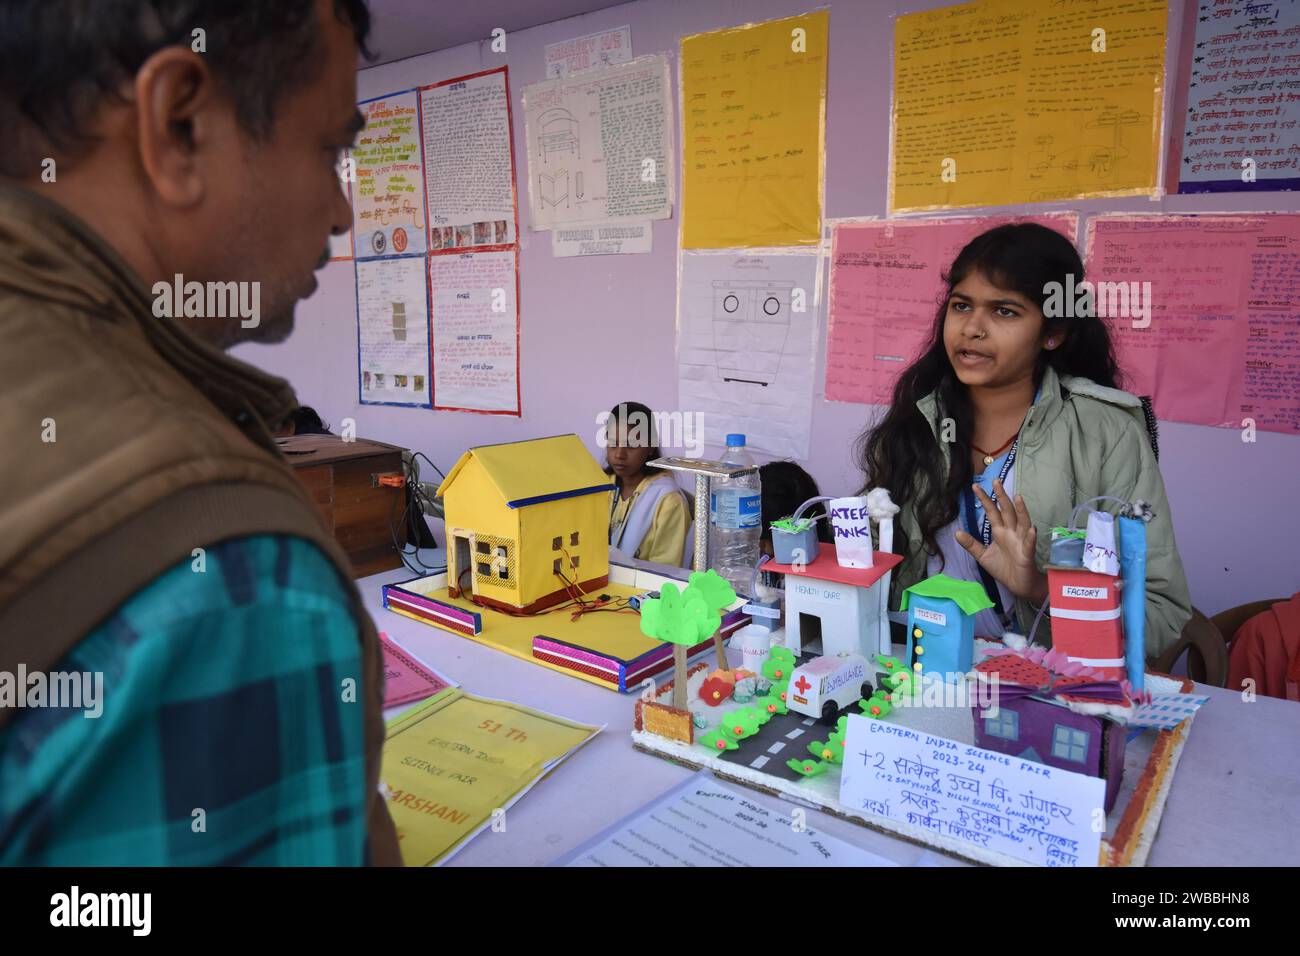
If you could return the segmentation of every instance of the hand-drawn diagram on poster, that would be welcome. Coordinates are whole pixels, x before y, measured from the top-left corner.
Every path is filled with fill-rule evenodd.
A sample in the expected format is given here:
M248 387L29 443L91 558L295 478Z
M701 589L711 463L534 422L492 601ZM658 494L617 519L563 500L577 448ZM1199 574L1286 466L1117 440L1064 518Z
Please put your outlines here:
M532 229L543 230L564 224L621 219L660 219L669 217L674 199L674 161L671 136L671 109L668 62L663 56L647 56L624 64L528 86L523 93L529 167L529 191Z
M1300 68L1300 4L1292 0L1252 0L1240 3L1216 5L1212 16L1205 16L1202 3L1186 3L1183 31L1184 40L1172 115L1179 118L1168 156L1167 183L1179 193L1300 190Z
M403 257L357 261L355 265L357 294L358 352L362 404L390 404L429 407L430 403L429 379L428 306L424 257Z
M806 459L809 454L820 257L811 253L768 253L740 256L733 253L683 252L681 256L678 316L678 372L680 409L704 413L705 443L722 447L728 432L746 433L748 447L768 455Z
M891 212L1051 201L1086 197L1154 194L1157 184L1167 18L1167 0L1094 0L1084 3L1029 3L1022 0L982 0L898 17L895 26L892 132L889 207Z
M517 286L517 250L434 254L428 263L432 302L434 407L438 409L520 415Z
M507 67L502 67L482 73L453 78L420 90L421 119L423 128L425 188L427 192L430 250L513 244L517 237L514 158L511 135Z
M828 13L824 10L805 15L685 37L681 40L683 135L683 248L754 247L815 244L820 240L823 182L823 155L827 69Z
M1127 390L1151 396L1160 419L1236 428L1252 423L1255 429L1300 435L1300 214L1197 214L1177 216L1104 216L1089 220L1087 275L1096 286L1097 310L1107 314L1120 366L1128 377Z
M825 395L826 400L886 405L890 402L895 380L927 345L944 287L941 276L967 242L988 229L1011 222L1036 222L1077 241L1078 216L1065 213L1025 217L1000 216L935 219L840 221L833 226L828 303L828 322Z
M350 155L354 162L356 180L353 185L354 245L356 258L420 254L426 251L423 175L416 91L412 90L368 101L359 105L367 123Z

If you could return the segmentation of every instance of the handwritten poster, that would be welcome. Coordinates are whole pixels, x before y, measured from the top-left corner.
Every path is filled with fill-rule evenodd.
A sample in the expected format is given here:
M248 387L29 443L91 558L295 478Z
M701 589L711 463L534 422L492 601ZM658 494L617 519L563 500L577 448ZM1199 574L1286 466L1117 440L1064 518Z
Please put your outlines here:
M1236 428L1247 428L1247 419L1258 430L1300 434L1300 214L1220 215L1204 214L1176 216L1105 216L1088 221L1087 275L1098 285L1097 308L1107 316L1129 391L1151 396L1160 419Z
M853 867L893 867L898 863L806 825L798 825L787 804L750 792L742 792L718 782L709 771L701 771L552 865L575 867Z
M941 277L967 242L995 226L1016 222L1037 222L1076 242L1079 219L1072 213L1027 217L968 217L896 221L868 220L836 222L832 232L825 391L826 400L888 405L898 376L918 357L929 341L945 287Z
M1037 3L1030 0L983 0L898 17L895 24L890 211L899 211L1041 202L1086 197L1154 194L1157 184L1167 9L1166 0L1095 0L1085 3Z
M358 355L362 404L391 404L429 407L430 401L428 335L429 321L424 257L404 257L355 261L358 326Z
M1167 182L1176 183L1178 193L1292 190L1300 188L1300 4L1292 0L1252 0L1209 6L1203 2L1186 4L1183 35L1194 42L1184 42L1173 115L1180 119L1170 148Z
M825 11L686 37L681 40L683 136L683 248L751 247L814 244L819 242L822 210L828 15Z
M1098 866L1102 831L1093 826L1094 815L1103 809L1105 782L1101 779L994 752L886 722L849 715L839 801L848 809L863 811L1036 864L1053 867Z
M517 237L514 160L512 147L507 70L506 66L481 73L458 77L419 90L424 142L424 187L427 192L430 250L438 250L513 244Z
M555 258L646 253L651 252L653 231L651 222L647 220L640 222L629 221L578 225L558 227L552 231L552 253Z
M729 432L745 433L748 448L773 457L809 458L820 258L812 253L772 253L738 256L733 253L682 252L678 312L678 407L704 412L704 443L722 448Z
M665 56L648 56L617 66L592 70L577 76L547 81L524 88L523 98L529 165L529 191L532 229L545 230L563 224L620 219L667 219L674 200L674 156L672 147L669 69Z
M494 815L505 811L554 768L598 733L600 729L508 702L477 698L454 688L396 718L388 726L381 771L381 787L396 827L403 861L408 866L422 866L445 861L474 836L492 824Z
M544 50L545 74L548 78L557 78L604 66L616 65L627 62L632 58L630 26L624 26L617 29L588 35L547 45Z
M432 301L434 408L520 415L517 284L517 254L516 250L466 253L446 253L430 256L428 266Z
M360 258L394 255L422 254L426 251L423 179L417 96L416 91L406 91L359 104L367 123L350 155L354 162L356 180L352 187L355 255Z

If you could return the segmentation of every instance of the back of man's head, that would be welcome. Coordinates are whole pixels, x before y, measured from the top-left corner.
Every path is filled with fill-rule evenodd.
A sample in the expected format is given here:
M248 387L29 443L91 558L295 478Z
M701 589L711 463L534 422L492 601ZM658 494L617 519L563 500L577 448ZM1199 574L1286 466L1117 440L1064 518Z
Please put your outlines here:
M365 0L5 0L0 5L0 125L7 140L0 154L0 174L65 206L99 232L151 287L158 282L240 283L256 286L261 320L253 327L224 315L191 318L193 328L223 346L239 338L280 339L291 329L294 303L315 290L313 271L323 263L329 234L346 232L352 217L334 166L361 126L355 103L356 62L370 28Z

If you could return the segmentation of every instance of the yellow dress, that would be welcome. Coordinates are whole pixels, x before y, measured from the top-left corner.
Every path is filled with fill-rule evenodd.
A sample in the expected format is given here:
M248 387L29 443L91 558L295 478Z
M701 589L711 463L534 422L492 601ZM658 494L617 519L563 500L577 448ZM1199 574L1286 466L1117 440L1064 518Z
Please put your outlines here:
M687 536L692 517L683 494L666 494L659 500L651 522L633 556L638 559L673 566L682 566ZM630 497L618 497L611 512L611 545L619 546L623 528L633 509L650 504L643 494L652 482L662 481L676 482L670 473L660 471L649 475L640 482Z

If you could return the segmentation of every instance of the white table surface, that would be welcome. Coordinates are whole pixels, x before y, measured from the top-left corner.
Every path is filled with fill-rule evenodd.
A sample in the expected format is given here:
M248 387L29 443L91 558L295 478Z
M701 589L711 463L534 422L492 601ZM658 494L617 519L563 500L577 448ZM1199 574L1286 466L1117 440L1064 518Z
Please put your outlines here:
M585 723L605 726L602 732L540 782L507 812L505 832L484 831L467 845L448 866L543 866L649 802L694 772L633 748L631 738L634 698L528 662L383 609L381 586L418 576L400 568L357 581L377 626L412 654L457 681L463 689L478 696L508 700ZM1148 865L1199 866L1300 865L1300 704L1262 696L1245 703L1237 693L1197 684L1196 692L1212 696L1195 718L1180 761ZM958 860L809 808L807 824L904 865L964 865ZM442 552L420 552L425 563L440 561ZM776 806L776 798L759 795L759 799Z

